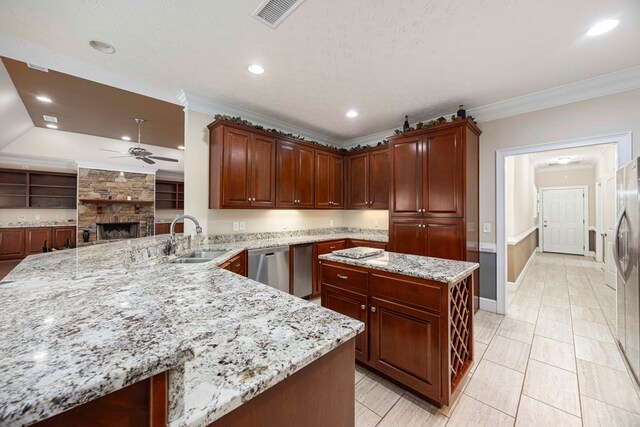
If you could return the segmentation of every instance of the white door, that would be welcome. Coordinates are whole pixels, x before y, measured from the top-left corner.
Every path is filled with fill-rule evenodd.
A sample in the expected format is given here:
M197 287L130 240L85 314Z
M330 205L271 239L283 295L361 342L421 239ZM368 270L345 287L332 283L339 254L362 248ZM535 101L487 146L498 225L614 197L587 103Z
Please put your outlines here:
M603 181L603 217L604 225L603 223L605 246L605 252L604 256L605 268L605 283L611 288L616 289L616 282L617 274L615 264L613 257L613 244L614 230L616 218L616 178L615 174L605 174Z
M570 188L568 189L543 189L542 193L543 213L543 251L548 252L562 253L584 255L584 231L586 226L585 222L584 201L584 188Z

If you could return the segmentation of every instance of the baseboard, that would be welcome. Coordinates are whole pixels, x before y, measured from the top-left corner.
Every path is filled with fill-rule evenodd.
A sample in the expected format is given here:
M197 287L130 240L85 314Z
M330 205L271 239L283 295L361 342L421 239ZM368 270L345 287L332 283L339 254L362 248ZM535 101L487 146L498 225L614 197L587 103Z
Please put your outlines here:
M517 291L519 286L526 274L532 262L538 254L537 250L533 251L524 267L517 278L516 282L507 282L507 290L513 292Z
M490 299L481 297L479 298L480 308L481 310L488 311L494 313L498 312L497 311L497 302L498 301Z

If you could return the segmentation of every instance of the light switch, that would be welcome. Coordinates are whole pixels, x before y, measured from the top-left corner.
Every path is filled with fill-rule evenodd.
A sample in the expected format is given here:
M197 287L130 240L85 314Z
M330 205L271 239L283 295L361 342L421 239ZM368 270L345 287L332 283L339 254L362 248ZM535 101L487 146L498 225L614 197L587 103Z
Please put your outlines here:
M282 228L284 229L288 229L288 222L287 220L283 220L283 223Z
M483 232L486 233L490 233L491 231L491 223L483 223Z
M245 221L241 221L239 224L239 230L241 231L245 231L246 229L246 223Z
M26 219L25 215L18 215L18 220L22 221Z
M232 223L232 227L233 231L239 231L239 222L235 221Z
M35 220L40 220L40 215L35 215Z
M334 225L334 221L332 218L330 221L330 227L333 227Z

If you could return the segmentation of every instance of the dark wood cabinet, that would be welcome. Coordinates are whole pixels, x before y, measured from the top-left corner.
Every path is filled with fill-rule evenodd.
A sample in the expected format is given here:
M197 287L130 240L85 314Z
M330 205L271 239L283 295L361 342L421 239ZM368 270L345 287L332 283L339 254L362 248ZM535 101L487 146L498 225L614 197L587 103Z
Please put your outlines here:
M51 248L59 250L63 249L74 248L76 247L76 227L56 227L52 229L52 239Z
M369 356L368 343L368 298L366 294L350 291L327 283L323 283L322 290L322 303L324 307L361 321L365 324L365 331L357 336L355 344L356 359L365 362L367 361Z
M277 179L276 183L277 199L277 207L282 208L314 208L314 168L315 164L314 157L314 150L297 144L285 141L278 141L277 156Z
M421 129L390 138L389 151L391 170L389 230L390 234L389 246L391 251L437 257L478 262L479 230L479 139L480 131L471 119L464 119L426 129ZM474 271L477 298L479 292L479 270ZM480 306L476 298L476 309Z
M38 253L42 253L45 243L51 248L53 243L52 238L52 229L45 227L40 227L36 228L25 228L25 255L35 254Z
M248 268L247 259L247 252L243 250L243 252L233 257L224 263L220 265L220 267L227 270L240 275L247 277L248 275L247 266Z
M379 242L363 240L351 239L348 242L348 246L349 248L358 247L366 247L386 250L387 248L387 243L383 242Z
M379 371L386 374L407 385L416 391L437 401L441 401L441 362L442 352L440 322L440 316L399 303L376 297L371 297L370 338L370 365Z
M156 223L155 226L155 235L168 234L170 233L170 223ZM174 231L177 233L183 233L184 231L184 223L176 223Z
M351 155L345 157L346 163L346 194L347 200L346 205L347 209L387 209L389 205L389 167L388 150L386 146L385 148Z
M343 207L343 157L329 152L316 151L315 160L315 207L322 209L339 209Z
M439 282L330 261L320 261L323 306L365 323L365 331L357 337L357 360L371 369L403 385L408 389L439 406L450 405L460 391L458 387L473 362L473 328L472 301L473 277L467 277L454 284Z
M0 231L0 259L6 260L9 259L19 259L25 256L24 250L25 246L25 228L2 228Z
M321 289L321 280L318 256L338 250L347 248L347 240L336 240L334 241L330 241L318 243L314 243L312 251L313 257L313 272L312 295L314 297L320 295Z
M275 206L276 139L271 138L244 130L231 127L222 126L211 132L210 151L210 208L271 208Z

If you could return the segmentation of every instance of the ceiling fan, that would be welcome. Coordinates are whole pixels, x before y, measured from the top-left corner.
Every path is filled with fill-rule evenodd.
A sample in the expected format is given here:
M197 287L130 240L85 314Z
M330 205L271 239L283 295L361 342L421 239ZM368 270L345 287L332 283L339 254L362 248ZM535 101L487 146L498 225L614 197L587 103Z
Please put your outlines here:
M171 158L158 156L154 156L153 153L141 147L141 126L145 119L137 118L135 120L138 126L138 145L134 147L129 148L128 152L121 152L113 150L107 149L100 149L103 151L113 152L115 153L124 154L123 156L119 156L111 157L109 158L118 158L133 157L142 161L148 164L155 164L155 160L165 161L170 162L178 162L178 159Z

